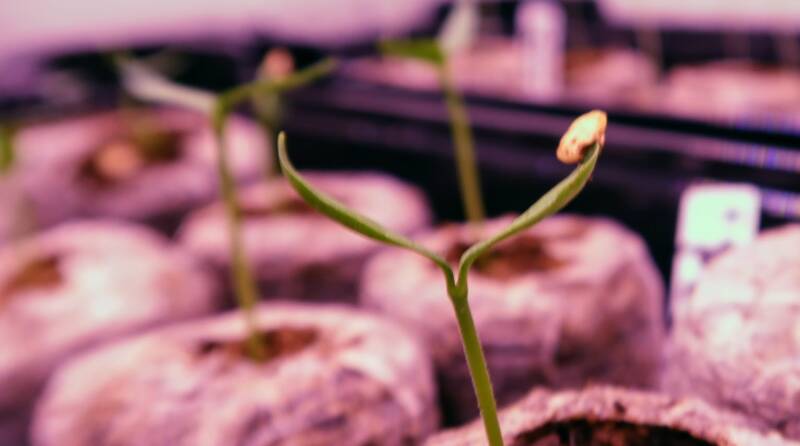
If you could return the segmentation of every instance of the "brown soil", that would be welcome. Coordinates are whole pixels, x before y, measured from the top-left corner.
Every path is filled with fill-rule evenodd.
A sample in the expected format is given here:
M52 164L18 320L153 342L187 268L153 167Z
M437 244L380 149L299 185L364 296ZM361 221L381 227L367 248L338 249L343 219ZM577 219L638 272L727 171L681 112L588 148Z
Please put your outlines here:
M15 273L0 285L0 307L16 295L22 292L33 289L50 288L57 286L62 283L63 279L59 267L61 259L58 255L54 254L34 259L24 265Z
M553 256L545 249L544 244L540 239L532 236L523 236L501 244L482 256L475 262L473 269L479 273L497 279L509 279L522 274L538 271L548 271L560 268L567 263L564 259L559 259ZM464 241L459 241L446 252L446 258L450 263L457 264L462 254L471 246Z
M575 71L600 62L610 53L609 51L592 49L593 50L580 50L570 51L567 55L565 62L568 76Z
M314 343L318 337L318 332L312 328L282 327L261 332L260 335L265 345L267 356L259 361L263 363L298 353ZM202 342L199 346L197 352L199 356L205 357L214 353L236 358L242 357L252 360L257 360L250 355L245 339L240 339L229 341L221 341L215 340Z
M271 205L246 205L240 206L240 217L247 219L256 219L279 215L312 215L317 212L299 197L288 197L275 204Z
M626 422L608 421L593 421L582 419L548 424L531 432L520 434L514 440L511 446L714 446L714 444L694 437L687 432L659 426L641 425Z
M88 158L84 160L79 169L79 177L98 187L112 186L124 182L148 167L172 163L180 159L181 155L181 143L185 136L182 132L169 130L162 130L149 132L145 135L136 135L124 134L111 137L97 147Z

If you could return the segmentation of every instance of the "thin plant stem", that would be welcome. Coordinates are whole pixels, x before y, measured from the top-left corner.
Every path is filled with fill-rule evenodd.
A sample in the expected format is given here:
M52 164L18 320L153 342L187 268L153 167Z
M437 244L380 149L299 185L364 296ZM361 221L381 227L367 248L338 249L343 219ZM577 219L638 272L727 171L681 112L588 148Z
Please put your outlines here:
M249 355L258 361L266 358L266 347L259 333L254 309L256 305L258 293L250 266L245 255L241 234L241 215L237 200L236 185L228 161L224 138L224 117L215 122L214 127L217 151L217 168L220 181L219 186L227 217L231 255L233 282L236 298L244 316L247 333L247 347Z
M14 141L15 133L13 125L0 124L0 176L8 172L10 172L15 160Z
M208 114L214 132L217 154L217 166L220 192L228 221L229 247L231 259L232 281L236 298L244 317L247 333L246 348L250 357L256 360L265 359L268 352L263 339L258 330L257 319L254 311L258 298L258 293L251 269L244 252L243 242L241 238L241 213L237 202L236 185L228 161L224 137L226 120L231 111L241 103L258 95L275 95L287 90L300 87L332 71L338 63L332 59L327 59L282 80L259 80L238 86L218 95L174 84L136 63L118 56L116 60L126 79L127 88L142 99L181 106Z
M251 98L251 105L255 115L266 141L268 141L268 147L275 147L276 135L276 131L280 126L280 121L279 112L283 105L283 100L278 92L260 97L255 97ZM268 180L278 175L277 163L272 162L277 158L275 150L268 150L269 153L265 156L264 171L264 179Z
M483 350L468 303L466 292L462 294L451 293L450 298L454 308L460 331L465 355L488 441L490 446L504 446L503 440L497 412L497 408L490 376Z
M465 213L469 222L477 228L481 227L485 217L479 174L477 168L473 137L466 108L463 99L454 85L447 62L438 65L439 78L444 95L451 126L451 132L455 147L455 155L460 187Z

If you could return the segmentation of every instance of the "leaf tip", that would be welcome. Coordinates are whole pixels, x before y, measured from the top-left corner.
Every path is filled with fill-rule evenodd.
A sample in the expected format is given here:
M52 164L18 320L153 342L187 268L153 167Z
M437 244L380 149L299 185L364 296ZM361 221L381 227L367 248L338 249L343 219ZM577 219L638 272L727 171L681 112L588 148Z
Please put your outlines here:
M607 115L604 111L598 110L593 110L576 118L562 137L559 144L556 155L559 160L566 164L572 164L580 162L590 147L597 143L599 149L602 149L605 141L605 135L607 124Z

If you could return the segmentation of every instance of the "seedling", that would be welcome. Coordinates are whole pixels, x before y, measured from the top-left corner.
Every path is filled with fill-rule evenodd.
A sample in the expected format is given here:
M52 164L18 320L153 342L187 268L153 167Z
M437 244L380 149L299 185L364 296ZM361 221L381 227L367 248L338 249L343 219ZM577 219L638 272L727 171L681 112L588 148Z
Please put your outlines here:
M464 102L453 81L447 55L438 42L430 39L384 41L381 45L383 54L414 59L427 63L435 68L444 97L451 128L451 133L455 149L455 155L461 195L465 213L469 222L479 229L485 217L484 205L481 192L480 179L475 159L475 152L473 138L468 116Z
M462 254L455 269L440 255L408 239L385 228L374 221L346 207L310 184L296 170L288 157L285 134L281 133L278 138L279 161L284 174L298 194L311 206L326 216L357 233L385 244L400 247L414 252L434 262L443 273L447 292L454 309L468 366L488 440L491 446L502 446L503 442L492 385L480 341L469 305L468 296L468 273L473 264L497 244L531 227L546 217L559 211L579 193L590 178L604 143L606 116L604 112L594 111L578 118L561 139L557 153L559 160L570 163L579 163L572 173L545 194L504 229L473 245Z
M258 299L257 289L250 266L246 259L241 233L241 212L237 201L236 183L230 167L224 138L226 122L230 114L242 103L254 100L260 96L273 96L303 86L331 72L336 67L336 61L327 59L293 74L279 79L258 80L235 87L219 94L212 93L175 84L137 62L124 60L119 63L127 89L140 99L193 109L208 116L214 132L217 150L217 169L220 182L220 192L225 208L228 223L232 278L236 299L245 319L247 330L247 353L253 359L262 360L268 357L265 344L258 330L254 308Z

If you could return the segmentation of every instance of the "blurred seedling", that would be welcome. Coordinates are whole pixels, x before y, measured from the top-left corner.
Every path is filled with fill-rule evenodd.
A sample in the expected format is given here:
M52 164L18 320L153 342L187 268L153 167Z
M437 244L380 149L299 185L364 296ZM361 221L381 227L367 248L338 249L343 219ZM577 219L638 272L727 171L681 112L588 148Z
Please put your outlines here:
M478 29L479 16L476 4L471 1L459 1L452 9L437 39L424 38L382 41L379 46L383 55L417 60L427 64L434 68L442 91L449 118L452 140L453 140L460 192L465 215L475 232L477 238L485 218L485 208L482 196L480 178L477 166L473 134L464 100L455 83L450 66L449 55L469 47L474 39Z
M281 93L277 92L271 94L265 93L251 98L251 107L268 140L274 140L277 131L280 127L284 117L286 105L285 99ZM295 70L294 58L288 50L282 47L276 47L267 51L257 71L257 80L280 80L292 75ZM276 173L275 166L268 159L265 168L265 177L271 177Z
M242 215L237 200L236 183L230 167L225 141L225 127L230 114L239 106L249 101L254 101L261 97L272 97L306 85L332 72L338 63L332 59L327 59L280 78L261 79L240 85L217 94L176 84L152 70L146 65L130 59L118 58L118 64L126 89L136 97L142 100L186 108L200 112L208 117L214 133L217 150L217 169L220 191L228 221L229 241L233 285L238 304L243 313L247 330L246 353L257 362L269 357L266 344L258 329L254 311L258 298L257 289L250 266L246 258L241 233L241 223Z
M445 278L446 290L454 309L469 370L488 440L490 446L502 446L503 442L492 385L482 348L468 301L468 272L475 262L499 243L531 227L546 217L557 212L578 195L590 178L597 162L604 142L606 115L599 111L593 111L576 119L561 139L557 153L558 159L566 163L579 163L572 173L545 194L504 229L472 245L461 256L455 269L442 256L390 230L349 208L317 189L298 173L288 157L285 134L281 133L278 138L279 162L284 174L297 192L309 205L326 216L353 231L382 243L410 250L432 261L442 272Z

